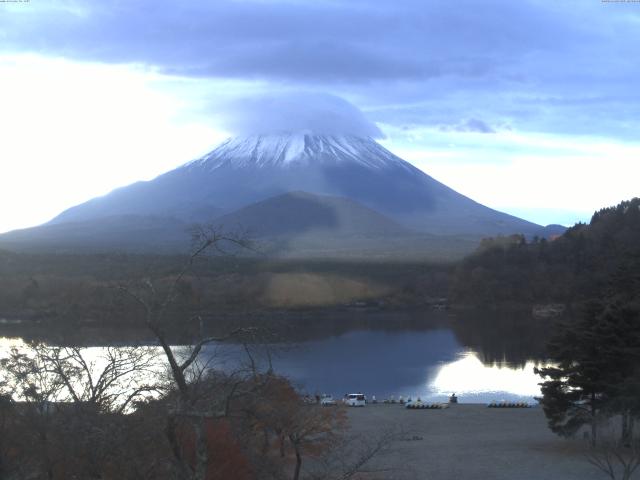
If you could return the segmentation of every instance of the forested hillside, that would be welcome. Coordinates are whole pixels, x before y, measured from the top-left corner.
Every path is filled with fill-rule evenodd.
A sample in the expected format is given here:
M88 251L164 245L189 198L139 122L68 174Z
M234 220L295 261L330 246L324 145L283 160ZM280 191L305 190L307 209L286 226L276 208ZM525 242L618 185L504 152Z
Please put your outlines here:
M635 198L613 207L603 209L595 213L588 225L580 223L569 229L562 236L550 241L535 238L529 242L522 236L497 237L483 241L477 252L463 261L457 269L452 286L452 296L455 302L486 305L515 303L526 304L550 302L573 303L601 296L633 296L640 292L640 198Z
M230 313L267 312L286 309L343 307L355 304L378 305L383 308L422 306L426 303L446 296L453 265L444 263L341 262L293 260L276 260L219 256L199 258L192 266L192 271L180 281L180 295L176 302L176 317L182 319L182 307L194 310L208 318ZM151 279L159 286L170 284L189 257L179 256L121 254L68 255L12 253L0 250L0 322L17 319L39 321L57 325L89 322L97 326L132 323L128 306L123 304L117 287Z

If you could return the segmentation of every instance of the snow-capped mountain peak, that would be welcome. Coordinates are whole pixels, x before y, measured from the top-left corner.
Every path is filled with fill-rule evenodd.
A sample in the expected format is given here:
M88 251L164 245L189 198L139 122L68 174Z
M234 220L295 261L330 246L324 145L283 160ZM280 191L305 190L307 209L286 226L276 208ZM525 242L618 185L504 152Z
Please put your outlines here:
M228 166L240 168L249 167L284 167L322 163L340 164L353 162L361 166L378 169L393 167L411 168L409 164L384 148L373 139L348 135L318 135L308 132L303 132L237 137L229 139L205 156L188 164L187 167L199 167L208 170L214 170L222 166Z
M437 234L476 234L484 236L505 233L534 231L538 226L482 206L439 182L387 150L371 138L348 134L319 134L313 131L245 136L230 139L205 156L147 182L139 182L65 211L50 223L57 224L126 215L153 216L192 222L209 221L214 216L222 217L250 205L293 192L347 199L383 215L409 229ZM297 206L318 203L313 200L295 197ZM270 222L282 222L285 210L275 212Z

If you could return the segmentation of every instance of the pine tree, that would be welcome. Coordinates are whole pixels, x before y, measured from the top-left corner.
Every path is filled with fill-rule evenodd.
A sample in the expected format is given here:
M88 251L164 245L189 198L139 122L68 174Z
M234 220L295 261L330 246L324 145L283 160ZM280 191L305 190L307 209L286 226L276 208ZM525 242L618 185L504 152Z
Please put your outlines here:
M591 442L595 443L597 436L597 423L598 417L607 400L606 395L608 389L607 366L603 361L601 341L592 333L603 307L595 302L587 306L584 316L579 322L572 322L562 325L548 346L551 361L557 365L535 370L545 380L540 384L542 395L540 402L547 418L550 429L561 436L572 436L585 425L591 426Z
M606 304L591 302L580 319L562 326L549 345L549 353L555 366L538 369L538 373L546 380L541 385L542 395L541 402L552 431L564 436L571 436L585 425L591 425L591 441L595 444L597 436L597 423L600 418L621 415L623 420L623 441L629 441L632 433L633 420L640 412L640 333L640 312L630 303L611 302Z

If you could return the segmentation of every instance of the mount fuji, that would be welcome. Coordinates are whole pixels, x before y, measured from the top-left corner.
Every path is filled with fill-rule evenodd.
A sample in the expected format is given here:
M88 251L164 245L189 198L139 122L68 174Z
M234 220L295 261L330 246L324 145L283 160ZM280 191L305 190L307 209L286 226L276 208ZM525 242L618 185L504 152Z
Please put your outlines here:
M486 207L449 188L395 155L370 138L352 135L321 135L306 131L302 132L237 137L228 140L206 155L148 181L135 183L66 210L45 225L0 235L0 245L29 247L74 248L80 245L86 248L144 249L150 247L182 248L179 231L192 223L205 222L242 227L258 236L290 240L297 235L312 237L317 234L329 238L365 238L370 242L397 237L432 239L436 236L462 236L475 239L498 234L522 233L528 235L540 234L541 226Z

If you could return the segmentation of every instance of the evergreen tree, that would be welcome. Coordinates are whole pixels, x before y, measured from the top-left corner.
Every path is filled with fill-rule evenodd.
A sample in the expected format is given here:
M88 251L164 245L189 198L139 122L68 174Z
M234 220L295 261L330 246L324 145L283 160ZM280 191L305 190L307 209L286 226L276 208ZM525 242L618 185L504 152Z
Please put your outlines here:
M591 441L595 443L597 436L597 424L598 416L606 403L608 387L607 366L602 356L602 344L594 333L594 328L603 307L595 302L587 306L584 317L580 321L563 324L547 347L554 366L536 369L536 373L546 380L540 384L542 395L540 402L547 418L550 429L561 436L572 436L585 425L591 426Z
M606 345L607 354L611 367L609 401L606 408L610 415L619 414L622 420L622 442L629 445L632 441L634 418L640 415L640 311L632 304L615 304L608 307L603 314L603 320L601 324L601 336Z
M549 353L556 366L538 369L538 373L546 380L541 385L543 395L541 401L551 429L560 435L569 436L585 425L591 425L591 440L595 444L598 419L620 414L623 421L623 441L631 441L633 420L640 412L640 316L640 312L631 304L608 303L604 304L593 302L586 306L582 319L563 325L549 345Z

